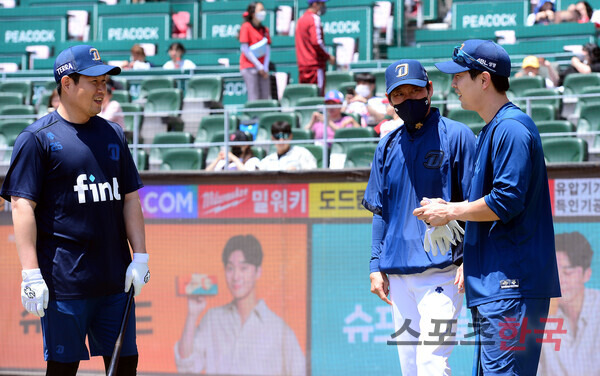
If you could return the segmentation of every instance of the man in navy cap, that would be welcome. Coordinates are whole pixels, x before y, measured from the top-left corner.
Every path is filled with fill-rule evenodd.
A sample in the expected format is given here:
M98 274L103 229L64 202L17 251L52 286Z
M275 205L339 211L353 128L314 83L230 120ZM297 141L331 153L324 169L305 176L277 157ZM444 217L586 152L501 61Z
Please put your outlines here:
M10 165L0 195L11 202L16 246L23 269L21 294L23 307L30 313L41 318L47 375L55 376L76 375L80 361L100 354L108 367L127 300L127 292L132 288L138 294L149 278L143 216L137 191L142 185L121 127L117 124L98 117L106 91L107 74L120 74L120 68L104 64L97 49L87 45L78 45L62 51L55 60L54 75L61 102L58 109L31 124L16 139ZM135 375L138 361L135 333L135 311L133 307L124 336L118 375ZM85 342L87 335L90 347L89 351Z
M448 359L452 351L456 327L452 328L461 310L463 295L461 227L456 221L435 228L413 217L412 212L424 197L442 197L448 201L463 201L467 197L475 149L475 136L467 126L441 116L439 110L430 106L433 87L423 66L417 60L398 60L386 69L386 93L390 104L405 123L389 133L380 141L374 157L370 176L362 204L373 213L372 242L370 269L371 291L391 306L396 334L389 343L397 345L403 375L451 375ZM440 333L446 333L444 341L440 341Z
M413 214L435 226L445 224L450 220L467 221L464 245L464 270L467 304L472 313L476 334L479 339L476 349L474 375L536 375L543 334L551 297L559 297L560 293L548 180L540 136L532 119L509 101L506 95L511 71L510 58L504 49L492 41L468 40L454 50L452 61L435 64L440 71L454 75L452 83L464 109L475 111L487 122L479 134L475 167L468 200L461 203L447 203L445 199L422 202L423 207L416 209Z

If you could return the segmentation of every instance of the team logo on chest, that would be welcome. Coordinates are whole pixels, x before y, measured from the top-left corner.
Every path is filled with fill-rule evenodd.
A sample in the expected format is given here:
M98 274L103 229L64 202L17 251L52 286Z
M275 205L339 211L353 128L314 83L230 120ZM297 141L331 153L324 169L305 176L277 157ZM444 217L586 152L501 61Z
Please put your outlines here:
M425 168L432 169L439 169L442 165L444 157L444 152L441 150L433 150L435 151L430 151L426 154L425 158L425 162L423 164Z

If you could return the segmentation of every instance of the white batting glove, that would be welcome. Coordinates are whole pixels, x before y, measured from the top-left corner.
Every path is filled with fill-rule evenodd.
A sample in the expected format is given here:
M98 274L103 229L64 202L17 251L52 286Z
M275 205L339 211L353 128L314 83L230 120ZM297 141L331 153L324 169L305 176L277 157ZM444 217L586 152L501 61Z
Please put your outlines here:
M424 242L424 248L426 252L431 252L434 257L437 256L439 250L441 254L447 253L450 249L450 244L457 245L453 235L453 231L446 225L437 227L429 225L426 222L427 229L425 233Z
M30 313L41 318L45 315L44 309L47 309L49 298L49 291L39 268L36 269L26 269L22 270L22 275L23 281L21 285L21 297L24 308Z
M149 255L146 253L133 253L133 259L127 269L126 274L125 283L125 287L124 291L128 293L132 283L134 288L134 296L138 296L140 293L143 286L149 281L150 275L148 264Z
M464 229L460 226L456 220L451 220L446 226L451 230L452 234L452 238L456 240L458 242L462 242L464 233Z

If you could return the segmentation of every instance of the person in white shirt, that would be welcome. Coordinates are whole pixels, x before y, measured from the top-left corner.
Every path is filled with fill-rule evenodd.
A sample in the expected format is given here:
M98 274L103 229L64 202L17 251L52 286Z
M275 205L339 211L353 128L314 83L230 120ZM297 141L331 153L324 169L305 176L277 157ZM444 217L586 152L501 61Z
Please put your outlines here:
M267 155L261 162L259 168L261 170L288 170L308 170L317 168L317 164L316 159L308 149L300 146L293 146L288 143L276 143L276 152ZM279 121L272 124L271 131L273 141L285 141L294 139L291 130L291 125L285 121Z
M104 97L102 104L102 111L97 115L107 120L114 122L118 124L123 128L125 123L124 120L122 107L120 105L118 101L112 100L112 92L114 88L111 84L107 82L106 89L106 94Z
M223 149L217 156L204 170L211 171L236 170L243 171L254 171L258 169L261 160L255 156L251 148L250 144L246 145L240 145L232 146L231 150L228 154L229 165L226 169L225 152ZM238 130L230 135L230 141L237 142L245 142L252 141L251 136L248 136L245 132Z
M170 45L168 52L171 60L167 61L163 66L164 69L193 69L197 66L190 60L182 58L186 51L184 46L180 42L175 42Z
M181 338L175 345L175 361L179 373L204 373L213 375L306 376L306 363L304 354L294 333L284 321L269 309L264 301L257 298L255 286L262 273L262 266L263 253L261 245L253 235L238 235L231 237L225 246L222 257L227 285L233 297L233 301L228 304L208 310L196 328L197 320L206 307L206 297L198 295L188 297L188 313Z
M539 374L545 376L567 376L600 375L600 358L597 354L597 344L600 337L600 320L597 315L600 310L600 290L584 287L590 279L592 274L591 265L593 251L588 241L580 232L560 233L555 236L556 251L562 297L557 299L556 312L552 313L553 302L550 309L549 320L546 326L544 336L546 340L550 337L560 342L558 350L555 343L549 341L542 344L542 351L539 367ZM566 332L557 333L561 329Z

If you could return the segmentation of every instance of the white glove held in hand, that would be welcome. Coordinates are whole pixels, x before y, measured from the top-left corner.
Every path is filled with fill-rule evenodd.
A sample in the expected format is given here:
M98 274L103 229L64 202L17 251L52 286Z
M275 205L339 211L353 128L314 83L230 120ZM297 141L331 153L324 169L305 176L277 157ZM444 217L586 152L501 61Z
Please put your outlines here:
M133 253L133 260L128 267L126 272L125 285L125 292L129 292L130 287L133 283L134 289L134 296L138 296L141 292L141 288L149 281L150 275L148 264L149 255L145 253Z
M452 238L456 240L458 242L462 242L463 238L462 239L462 235L464 235L464 229L460 226L456 220L451 220L446 226L451 230L452 234Z
M45 314L44 309L47 309L49 298L49 291L39 268L35 269L30 269L22 270L22 275L23 281L21 285L21 297L24 308L30 313L39 317L43 317Z
M424 248L426 252L432 252L433 257L437 256L439 250L441 254L447 253L450 249L450 244L455 245L459 242L461 242L464 231L455 220L451 220L447 225L434 227L429 225L426 223L427 228L424 239Z

